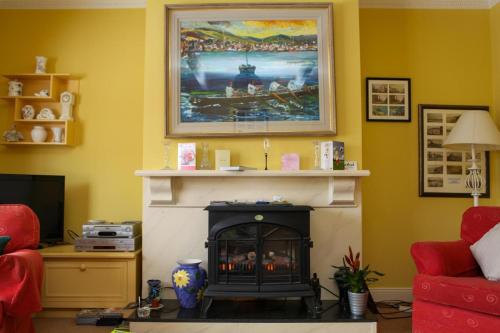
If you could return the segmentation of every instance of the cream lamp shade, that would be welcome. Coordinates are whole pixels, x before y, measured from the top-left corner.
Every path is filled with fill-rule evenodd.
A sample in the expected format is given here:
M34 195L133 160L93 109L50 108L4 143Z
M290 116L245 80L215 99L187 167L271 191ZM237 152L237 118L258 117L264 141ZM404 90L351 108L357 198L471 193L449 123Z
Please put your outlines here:
M443 147L455 150L464 151L470 151L473 144L476 152L495 150L500 150L500 134L488 111L475 110L473 111L466 111L462 114L452 130L443 143Z
M484 183L484 179L481 174L481 170L477 162L479 161L476 156L477 152L493 150L500 150L500 134L496 126L487 111L475 110L473 111L465 111L460 117L452 130L443 143L443 147L455 150L467 151L470 150L471 154L471 159L472 165L468 169L468 173L465 179L465 188L471 191L471 195L474 199L474 206L479 206L479 198L481 194L481 189Z

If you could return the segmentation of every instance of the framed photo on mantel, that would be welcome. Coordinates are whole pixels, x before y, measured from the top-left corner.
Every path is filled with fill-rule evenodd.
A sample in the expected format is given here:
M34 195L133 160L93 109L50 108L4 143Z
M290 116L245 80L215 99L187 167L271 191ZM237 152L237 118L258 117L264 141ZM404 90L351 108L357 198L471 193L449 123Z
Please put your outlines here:
M173 137L261 135L335 135L336 129L333 37L333 5L329 3L236 3L232 4L165 5L166 64L165 83L166 126L165 135Z
M419 195L425 197L470 197L470 193L465 189L465 180L472 163L470 161L472 157L470 152L455 151L442 147L443 142L453 128L463 112L473 110L477 112L488 112L489 108L485 106L425 105L419 105ZM488 152L477 153L482 175L486 179L481 192L484 199L490 196L489 156Z
M393 122L411 122L411 80L408 78L376 78L370 77L366 79L366 121Z

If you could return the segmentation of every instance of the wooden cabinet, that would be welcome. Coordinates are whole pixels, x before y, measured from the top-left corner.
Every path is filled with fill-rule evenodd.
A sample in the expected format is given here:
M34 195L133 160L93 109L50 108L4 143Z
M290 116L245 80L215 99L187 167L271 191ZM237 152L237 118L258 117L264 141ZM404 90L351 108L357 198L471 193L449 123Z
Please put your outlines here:
M44 278L42 292L42 303L44 308L62 308L66 309L75 308L122 307L136 300L140 294L141 274L141 250L133 252L75 252L72 245L65 245L52 247L40 250L44 260Z
M61 108L59 99L62 92L68 91L77 96L79 89L79 81L73 78L68 74L15 74L3 75L3 84L0 85L0 94L7 95L8 89L7 85L8 81L17 80L23 84L23 96L4 96L0 97L2 99L12 103L13 113L13 122L16 126L17 131L22 133L24 140L16 142L9 142L2 140L0 143L10 145L53 145L62 146L74 144L74 120L60 120ZM50 108L55 115L56 119L52 120L28 119L23 119L22 114L22 108L27 105L32 105L38 115L42 108ZM49 136L44 142L32 142L30 132L34 126L44 126ZM50 127L59 127L64 129L64 133L62 142L53 142L53 135ZM49 96L36 96L34 95L42 90L48 90ZM10 129L11 124L2 124L4 130ZM73 115L78 104L75 103L73 107Z

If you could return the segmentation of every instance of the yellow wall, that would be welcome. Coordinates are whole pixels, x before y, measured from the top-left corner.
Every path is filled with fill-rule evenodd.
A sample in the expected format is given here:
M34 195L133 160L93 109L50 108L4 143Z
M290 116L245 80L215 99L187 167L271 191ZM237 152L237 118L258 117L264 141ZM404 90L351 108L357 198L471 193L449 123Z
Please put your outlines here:
M490 13L491 33L492 52L493 84L493 91L494 107L498 114L500 111L500 48L500 4L498 4L493 8L492 8Z
M140 169L142 161L143 75L144 51L144 10L77 10L29 11L0 10L0 73L33 72L35 55L45 55L50 58L49 69L81 75L79 103L76 119L81 137L79 144L73 148L59 147L10 147L0 146L0 172L50 174L61 174L66 176L66 227L81 233L81 224L91 217L112 220L141 219L141 181L132 175L135 169ZM11 105L0 101L0 128L5 128L12 120Z
M334 28L336 67L337 101L337 118L338 134L335 138L346 143L346 158L359 161L361 166L361 97L360 82L358 0L336 0L334 8ZM162 142L164 127L164 69L164 4L176 2L161 0L148 0L146 12L146 40L144 122L143 155L143 167L147 169L159 168L163 166L163 153ZM176 168L176 142L208 142L210 146L212 167L213 167L213 149L231 149L232 163L255 167L263 169L264 163L262 145L262 136L253 138L209 139L193 139L172 140L171 159L170 167ZM287 152L298 152L301 157L301 168L308 169L313 166L313 150L312 142L316 138L306 137L272 137L269 161L271 169L280 169L280 154ZM201 3L196 1L178 1L184 3Z
M364 168L372 170L373 176L363 180L364 222L364 260L387 275L378 286L410 286L415 267L408 254L411 242L427 239L446 240L458 238L461 212L471 205L471 199L418 198L418 119L417 104L424 103L496 105L496 110L500 107L500 4L490 11L385 10L364 9L358 12L358 0L333 0L334 8L338 136L334 139L346 141L346 159L362 161ZM0 11L0 73L32 71L34 55L43 54L57 60L56 71L82 74L79 109L76 116L80 126L81 142L73 148L51 147L0 147L0 172L63 174L67 176L66 226L80 231L80 224L89 218L116 220L141 217L141 180L133 175L133 170L159 168L163 165L164 89L164 0L148 0L147 10ZM364 117L364 80L365 76L392 76L411 77L413 86L412 123L365 123ZM176 142L209 142L212 153L214 148L226 148L232 151L233 163L263 168L262 137L221 139L175 140L170 157L176 156ZM280 153L299 152L303 169L312 168L312 142L316 137L272 137L271 142L270 167L278 170ZM484 205L498 202L497 180L492 163L492 199L481 199ZM11 114L8 104L0 101L0 125L11 123ZM170 167L176 167L176 162L173 157Z
M363 195L364 207L364 259L375 268L387 274L378 286L410 287L415 270L409 252L410 245L415 241L426 240L447 240L458 239L461 213L472 204L472 199L440 198L419 198L418 190L418 104L492 105L492 87L489 11L485 10L389 10L363 9L360 14L362 80L367 76L408 77L412 78L412 123L387 123L363 122L363 156L364 166L372 171L372 176L364 181ZM498 201L498 181L495 175L495 166L492 162L491 199L481 199L482 205L493 204Z

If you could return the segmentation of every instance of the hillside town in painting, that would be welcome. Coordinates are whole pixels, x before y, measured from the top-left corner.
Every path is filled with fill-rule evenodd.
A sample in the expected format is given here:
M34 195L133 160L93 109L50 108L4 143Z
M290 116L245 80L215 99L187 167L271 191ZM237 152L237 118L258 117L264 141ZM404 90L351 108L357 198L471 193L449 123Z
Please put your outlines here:
M243 21L181 21L181 99L180 104L181 122L231 122L254 121L319 121L318 62L317 24L315 20L245 20Z

